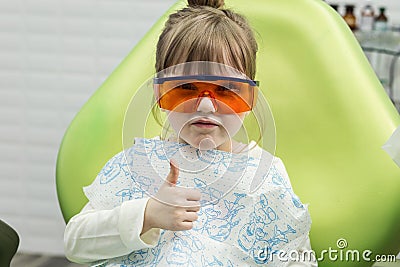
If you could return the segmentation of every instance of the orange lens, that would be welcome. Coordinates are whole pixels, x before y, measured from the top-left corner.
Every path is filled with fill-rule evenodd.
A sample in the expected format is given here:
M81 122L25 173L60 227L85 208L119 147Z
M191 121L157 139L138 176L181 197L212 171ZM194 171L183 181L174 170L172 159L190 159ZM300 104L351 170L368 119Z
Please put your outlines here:
M202 97L210 97L215 105L217 113L240 113L249 111L253 108L257 94L257 89L256 82L248 80L230 77L212 76L186 76L182 77L178 77L156 78L154 82L155 95L160 107L164 109L179 112L191 113L197 111L198 99Z

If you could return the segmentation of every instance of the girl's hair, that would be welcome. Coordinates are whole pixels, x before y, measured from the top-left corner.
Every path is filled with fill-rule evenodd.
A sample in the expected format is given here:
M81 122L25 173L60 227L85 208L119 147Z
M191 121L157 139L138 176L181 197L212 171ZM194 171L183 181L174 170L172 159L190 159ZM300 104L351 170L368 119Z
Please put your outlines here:
M159 72L167 68L177 64L193 61L208 61L220 63L233 67L245 74L251 79L254 79L256 71L256 55L258 48L253 32L246 19L242 16L228 9L223 9L224 0L188 0L188 7L182 9L170 15L160 36L158 41L156 53L156 71Z

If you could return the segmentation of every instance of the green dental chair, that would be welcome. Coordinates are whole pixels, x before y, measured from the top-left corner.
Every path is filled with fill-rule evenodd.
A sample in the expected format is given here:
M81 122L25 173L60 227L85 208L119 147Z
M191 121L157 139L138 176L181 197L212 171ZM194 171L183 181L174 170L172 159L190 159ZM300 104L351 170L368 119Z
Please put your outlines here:
M271 107L276 126L276 155L282 158L290 176L295 191L303 203L308 203L313 222L310 235L312 246L318 258L324 250L336 250L339 257L353 250L359 252L359 261L344 258L340 261L329 258L327 253L319 262L319 266L372 266L375 255L386 254L397 254L400 250L400 169L381 148L400 122L400 117L381 85L354 36L340 16L323 1L315 0L231 0L227 1L227 6L245 15L257 33L259 45L256 79L261 81L261 88ZM109 158L123 149L122 127L125 111L134 92L154 72L155 46L167 15L164 15L111 75L79 112L67 130L58 154L56 177L59 202L65 221L80 211L87 201L81 188L90 184ZM180 0L167 14L183 6ZM372 252L365 260L361 255L368 250Z
M16 254L19 244L19 238L18 234L11 226L4 222L5 221L0 220L0 266L5 267L11 266L10 265L11 261L15 254Z

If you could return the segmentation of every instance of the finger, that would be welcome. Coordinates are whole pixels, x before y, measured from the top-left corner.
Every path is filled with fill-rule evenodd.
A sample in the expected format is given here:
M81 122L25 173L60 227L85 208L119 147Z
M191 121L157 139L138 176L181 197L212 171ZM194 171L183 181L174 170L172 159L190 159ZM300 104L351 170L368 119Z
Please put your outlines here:
M186 211L189 212L196 212L200 211L201 208L199 203L193 202L193 204L189 204L187 208L186 206Z
M179 174L179 170L178 165L175 161L171 159L170 164L170 171L166 179L166 182L173 186L177 184Z
M185 217L184 223L185 222L193 222L197 220L198 220L198 214L195 212L186 212Z
M181 230L189 230L193 228L193 222L190 222L184 221L182 222L181 223Z
M185 198L189 201L199 201L201 198L201 192L199 190L195 189L186 189L186 192L185 193L187 197Z
M183 207L187 210L193 210L197 211L201 208L201 204L200 201L185 201Z

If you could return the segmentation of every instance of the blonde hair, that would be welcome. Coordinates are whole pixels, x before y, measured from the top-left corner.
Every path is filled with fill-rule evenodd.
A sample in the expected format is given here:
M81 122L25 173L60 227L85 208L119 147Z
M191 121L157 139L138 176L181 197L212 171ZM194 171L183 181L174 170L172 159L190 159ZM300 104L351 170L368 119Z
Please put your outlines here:
M210 61L225 64L235 68L245 74L251 79L254 79L256 71L256 55L258 48L253 32L246 19L242 16L230 10L223 8L224 0L188 0L189 6L170 15L160 36L157 44L156 57L156 71L159 72L171 66L186 62L197 61Z

